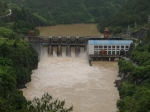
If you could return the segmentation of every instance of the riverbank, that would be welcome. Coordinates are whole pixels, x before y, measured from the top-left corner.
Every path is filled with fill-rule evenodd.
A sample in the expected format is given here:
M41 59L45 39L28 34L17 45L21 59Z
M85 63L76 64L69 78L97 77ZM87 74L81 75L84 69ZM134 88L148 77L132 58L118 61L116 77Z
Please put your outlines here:
M32 70L37 68L38 60L38 56L35 50L30 45L26 43L22 40L16 39L8 39L0 37L1 42L0 43L0 112L23 112L23 111L27 112L27 102L21 91L18 88L26 87L24 85L27 83L31 80L31 74ZM6 30L5 34L7 32Z

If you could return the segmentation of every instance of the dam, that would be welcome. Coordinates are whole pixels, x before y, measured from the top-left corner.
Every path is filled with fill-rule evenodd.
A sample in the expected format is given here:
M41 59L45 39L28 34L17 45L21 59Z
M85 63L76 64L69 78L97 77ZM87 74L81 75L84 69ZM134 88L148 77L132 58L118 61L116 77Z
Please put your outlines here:
M105 48L105 46L109 46L106 48L110 50L109 45L100 45L99 41L103 43L102 40L93 40L92 38L92 42L88 44L91 40L90 39L86 39L86 43L70 45L68 49L68 44L64 45L59 45L55 42L51 45L47 42L48 43L40 42L33 42L31 43L34 47L40 54L40 59L38 69L34 70L32 76L32 81L26 85L28 89L23 89L23 93L25 97L29 100L33 99L35 97L40 97L46 92L53 96L55 100L56 99L65 100L66 102L66 107L69 107L73 105L73 112L117 112L116 103L119 98L119 95L116 87L115 86L114 81L119 78L117 77L118 73L118 63L113 60L97 61L108 57L105 56L114 56L109 54L104 55L100 54L101 47L100 46L104 46L101 48ZM116 53L122 47L114 49L112 46L112 53ZM89 64L89 59L94 56L90 62L91 67ZM93 50L90 50L90 46L92 46ZM95 52L96 50L96 54L92 54ZM61 51L62 52L58 52L58 50ZM126 49L125 44L124 47ZM79 49L77 52L77 48ZM106 42L107 44L106 40L104 40ZM97 46L99 47L93 47ZM123 45L118 45L121 46Z
M43 47L48 47L47 51L49 56L53 56L54 47L58 48L57 49L56 54L57 52L57 56L62 56L62 48L64 48L66 52L65 53L66 56L71 56L71 49L74 48L75 50L75 54L76 58L80 53L80 49L84 49L88 56L89 64L92 65L91 62L92 61L97 61L101 60L106 61L114 61L115 59L119 59L120 57L125 56L128 54L130 47L130 46L133 41L131 40L126 40L122 38L110 38L104 35L104 37L84 37L76 36L72 37L68 36L64 37L60 36L60 35L56 37L57 36L29 36L25 38L25 41L35 45L39 45Z
M24 39L32 45L38 51L40 59L38 66L38 69L34 70L32 76L31 74L32 81L26 85L27 88L22 90L24 96L28 99L26 100L31 100L35 97L40 97L46 92L53 96L54 99L65 100L67 108L73 105L73 112L116 112L117 110L116 103L119 98L119 94L115 86L114 81L119 78L117 77L118 73L118 64L116 61L105 59L105 57L114 56L121 49L125 49L125 50L121 51L119 55L125 55L126 45L117 45L117 43L114 49L114 42L110 42L112 45L108 45L107 46L108 42L103 42L102 41L110 40L115 41L114 38L109 39L107 38L100 38L102 37L97 35L93 36L63 36L59 35L49 36L45 36L49 34L41 33L44 36L28 36ZM44 32L50 32L48 27L46 31L44 27ZM92 67L88 65L91 58L91 62ZM121 38L117 38L116 40L121 41ZM85 32L84 31L80 29L81 32ZM121 48L121 46L124 46L124 48ZM100 60L104 60L106 61L98 61ZM89 26L86 28L89 29ZM55 34L59 34L58 32ZM111 48L108 47L111 46ZM104 53L101 52L104 51ZM56 28L55 31L56 33ZM57 30L60 31L62 30Z

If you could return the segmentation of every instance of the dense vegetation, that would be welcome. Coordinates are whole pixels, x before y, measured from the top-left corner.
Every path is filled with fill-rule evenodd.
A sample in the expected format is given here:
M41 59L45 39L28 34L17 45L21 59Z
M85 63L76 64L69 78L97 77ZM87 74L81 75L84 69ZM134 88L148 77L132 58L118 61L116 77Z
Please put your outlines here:
M37 67L38 60L38 56L31 45L27 44L26 43L22 41L17 39L13 40L8 40L1 37L0 38L0 91L0 111L3 112L12 111L10 112L20 111L25 108L26 104L26 101L22 94L23 93L16 88L19 87L20 87L31 80L31 71Z
M10 3L3 0L0 0L0 3L3 3L1 4L0 5L4 6L0 9L0 14L4 15L2 16L0 16L0 26L3 27L10 29L16 33L18 35L29 35L30 30L35 32L34 35L39 35L40 32L34 27L38 26L39 24L44 25L49 25L50 23L44 19L39 16L37 16L31 12L31 11L26 8L17 6L18 5L10 4ZM9 10L10 8L11 10L11 14L7 16L6 15L10 13ZM5 10L6 12L6 13L4 12ZM4 13L1 13L2 12Z
M38 16L48 21L53 25L54 24L61 24L80 23L90 23L97 22L101 20L104 20L114 13L115 13L121 8L122 4L124 4L126 0L86 0L42 0L44 1L38 0L11 0L12 2L17 4L22 5L29 8L30 10L34 12L34 15ZM39 25L41 25L40 23Z
M51 96L47 93L45 93L41 98L40 100L40 98L36 98L36 97L32 100L34 101L29 101L28 104L29 108L28 109L29 112L71 112L73 110L73 106L69 107L71 108L66 108L64 107L65 103L65 101L63 101L57 100L53 101L52 96Z
M122 32L126 30L129 25L131 29L136 30L135 26L140 27L146 24L147 23L148 15L150 14L150 10L149 6L150 2L149 0L145 0L144 2L141 0L104 0L106 1L100 0L50 0L46 0L42 1L38 0L34 1L28 0L12 0L12 3L14 3L25 6L25 7L29 8L29 10L33 12L35 17L36 16L46 23L42 23L38 22L37 23L36 25L40 26L47 25L66 24L77 23L98 23L98 28L100 32L103 32L103 30L105 26L109 26L109 28L110 32L114 33L118 33Z
M148 0L127 0L126 4L116 13L112 16L111 16L108 18L104 20L100 21L99 20L98 29L101 31L103 31L103 27L105 26L109 26L110 31L115 33L119 33L123 31L125 29L127 29L128 25L133 29L135 29L135 27L140 27L144 25L148 22L148 17L150 14L150 6L149 8L150 1Z
M149 0L141 1L143 0L104 0L106 1L98 0L46 0L42 1L38 0L35 1L31 0L13 0L11 3L4 0L0 0L0 66L0 112L32 112L43 111L54 112L58 110L60 111L67 112L72 111L72 106L68 109L64 108L65 102L56 100L51 102L52 98L49 94L42 95L42 99L36 98L32 101L27 101L23 96L22 92L18 88L24 87L25 84L31 80L31 71L37 67L38 63L38 57L37 53L30 44L25 43L20 37L24 35L28 35L31 30L34 31L34 35L39 35L40 32L34 26L40 26L61 24L78 23L90 23L99 22L98 27L99 31L103 31L104 26L109 26L111 32L118 33L122 32L125 27L126 29L129 24L132 28L136 26L135 23L140 27L146 24L148 16L150 13ZM148 25L146 25L147 29L147 35L142 40L142 44L141 42L136 46L131 54L130 61L125 60L123 59L118 61L119 69L119 74L122 75L122 79L118 84L118 88L120 96L120 100L118 100L117 105L119 112L149 112L150 110L150 68L150 30ZM9 12L9 9L13 10L12 11L12 15L6 16ZM21 5L21 7L11 4L14 3ZM126 1L126 3L122 8L122 6Z
M59 111L68 112L72 111L73 107L67 108L64 107L66 101L52 100L52 96L48 94L44 94L41 99L37 98L33 99L33 101L27 101L24 97L22 93L22 91L18 90L18 88L22 88L25 84L31 80L31 74L32 70L37 68L38 62L38 55L31 45L26 43L22 40L17 38L13 39L8 39L1 37L0 38L0 112L40 112L44 111L55 112Z
M5 1L0 1L0 9L1 7L0 12L0 17L5 15L9 13L8 9L7 8L7 2Z
M0 1L0 8L1 6L0 13L0 25L0 112L42 112L40 111L54 112L59 111L68 112L72 111L73 107L68 108L68 109L64 107L66 101L52 100L52 96L48 94L44 94L41 99L37 98L36 98L32 101L27 101L23 95L21 90L18 89L20 88L24 88L26 83L30 81L31 81L31 76L32 70L37 68L38 64L38 55L31 45L23 41L22 35L29 35L30 30L34 31L34 35L39 35L39 31L34 27L40 22L41 24L45 22L46 21L43 21L28 10L23 7L19 7L15 5L9 5L7 1L1 0ZM9 11L8 12L9 7L11 7L13 6L12 10L12 14L8 15ZM7 13L4 12L6 11Z
M121 80L121 83L118 84L119 88L120 99L117 103L117 104L119 111L120 112L149 112L150 110L150 71L149 73L150 67L150 41L146 41L148 42L146 44L140 43L134 49L131 55L131 61L128 61L123 59L119 60L118 64L119 66L119 74L123 76ZM149 40L150 36L148 35L150 31L148 31L146 37L142 40Z

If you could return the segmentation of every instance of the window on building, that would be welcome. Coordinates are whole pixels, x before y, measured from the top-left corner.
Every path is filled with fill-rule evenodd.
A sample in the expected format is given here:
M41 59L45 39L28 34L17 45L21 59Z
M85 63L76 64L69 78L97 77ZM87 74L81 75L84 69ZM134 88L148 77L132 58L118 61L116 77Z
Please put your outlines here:
M112 48L115 48L115 46L112 46Z
M121 53L118 51L115 53L118 55Z
M108 51L108 55L112 54L111 53L111 51Z
M124 48L124 46L121 46L121 48Z
M120 46L116 46L118 51L119 49L120 51Z
M99 48L103 48L103 46L99 46Z
M111 46L108 46L108 48L111 48Z
M112 51L112 54L115 54L115 51Z
M107 48L107 46L104 46L104 48Z
M126 50L129 50L129 46L126 46Z
M98 46L94 46L94 48L98 48Z
M94 54L98 54L98 51L94 51Z
M98 50L98 46L94 46L94 50Z

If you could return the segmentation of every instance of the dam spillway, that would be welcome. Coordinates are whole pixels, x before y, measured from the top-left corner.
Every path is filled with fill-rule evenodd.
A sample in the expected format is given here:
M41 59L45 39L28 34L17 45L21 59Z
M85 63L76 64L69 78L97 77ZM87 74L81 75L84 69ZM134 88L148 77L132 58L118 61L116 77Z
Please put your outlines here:
M57 46L53 47L53 56L49 58L49 55L47 51L49 47L42 47L41 50L41 55L40 57L41 59L38 66L38 69L34 70L33 69L33 74L31 75L32 79L32 81L26 85L28 87L25 89L23 89L23 93L25 97L29 100L33 99L36 95L36 97L40 97L46 92L47 92L52 95L55 99L65 100L66 102L66 106L68 107L72 105L73 105L74 109L73 112L115 112L117 111L116 104L117 99L119 99L117 88L114 87L114 80L116 80L118 71L118 67L117 62L92 62L93 66L94 67L90 67L88 64L87 55L85 51L84 53L84 48L80 48L80 54L76 59L75 51L75 47L71 47L71 56L66 56L66 47L62 46L62 56L60 57L57 56Z
M78 57L84 53L85 56L86 54L85 49L82 47L76 46L78 47L63 46L51 46L47 47L43 46L45 47L38 47L41 49L36 49L39 53L39 57L40 57L44 54L45 54L50 57ZM38 45L32 44L32 46L36 46Z
M53 56L53 48L56 47L57 47L56 53L58 57L61 56L62 56L62 47L65 47L66 55L67 56L71 56L71 48L74 47L75 49L75 56L78 57L80 53L80 49L83 48L87 53L90 66L92 66L91 61L97 61L101 60L106 61L111 61L118 60L120 57L125 56L126 56L131 53L129 53L130 46L133 41L131 40L126 40L122 38L117 38L119 37L114 38L104 37L105 38L97 37L82 37L76 36L72 37L68 36L64 37L58 36L59 37L53 36L29 36L25 38L25 41L30 43L33 44L39 44L43 47L48 47L47 53L48 51L49 56Z
M49 56L53 56L53 52L55 47L58 49L55 49L57 57L58 56L62 56L62 48L65 49L66 55L67 56L71 56L72 48L75 49L75 56L79 56L80 52L80 48L81 50L83 47L84 51L86 50L87 42L87 38L83 37L77 37L79 36L74 37L70 37L70 36L65 37L57 36L59 37L45 36L46 37L38 36L29 36L25 38L25 41L33 45L34 49L35 48L38 52L42 50L40 49L37 50L38 49L34 47L37 46L48 47L48 50L47 51Z

